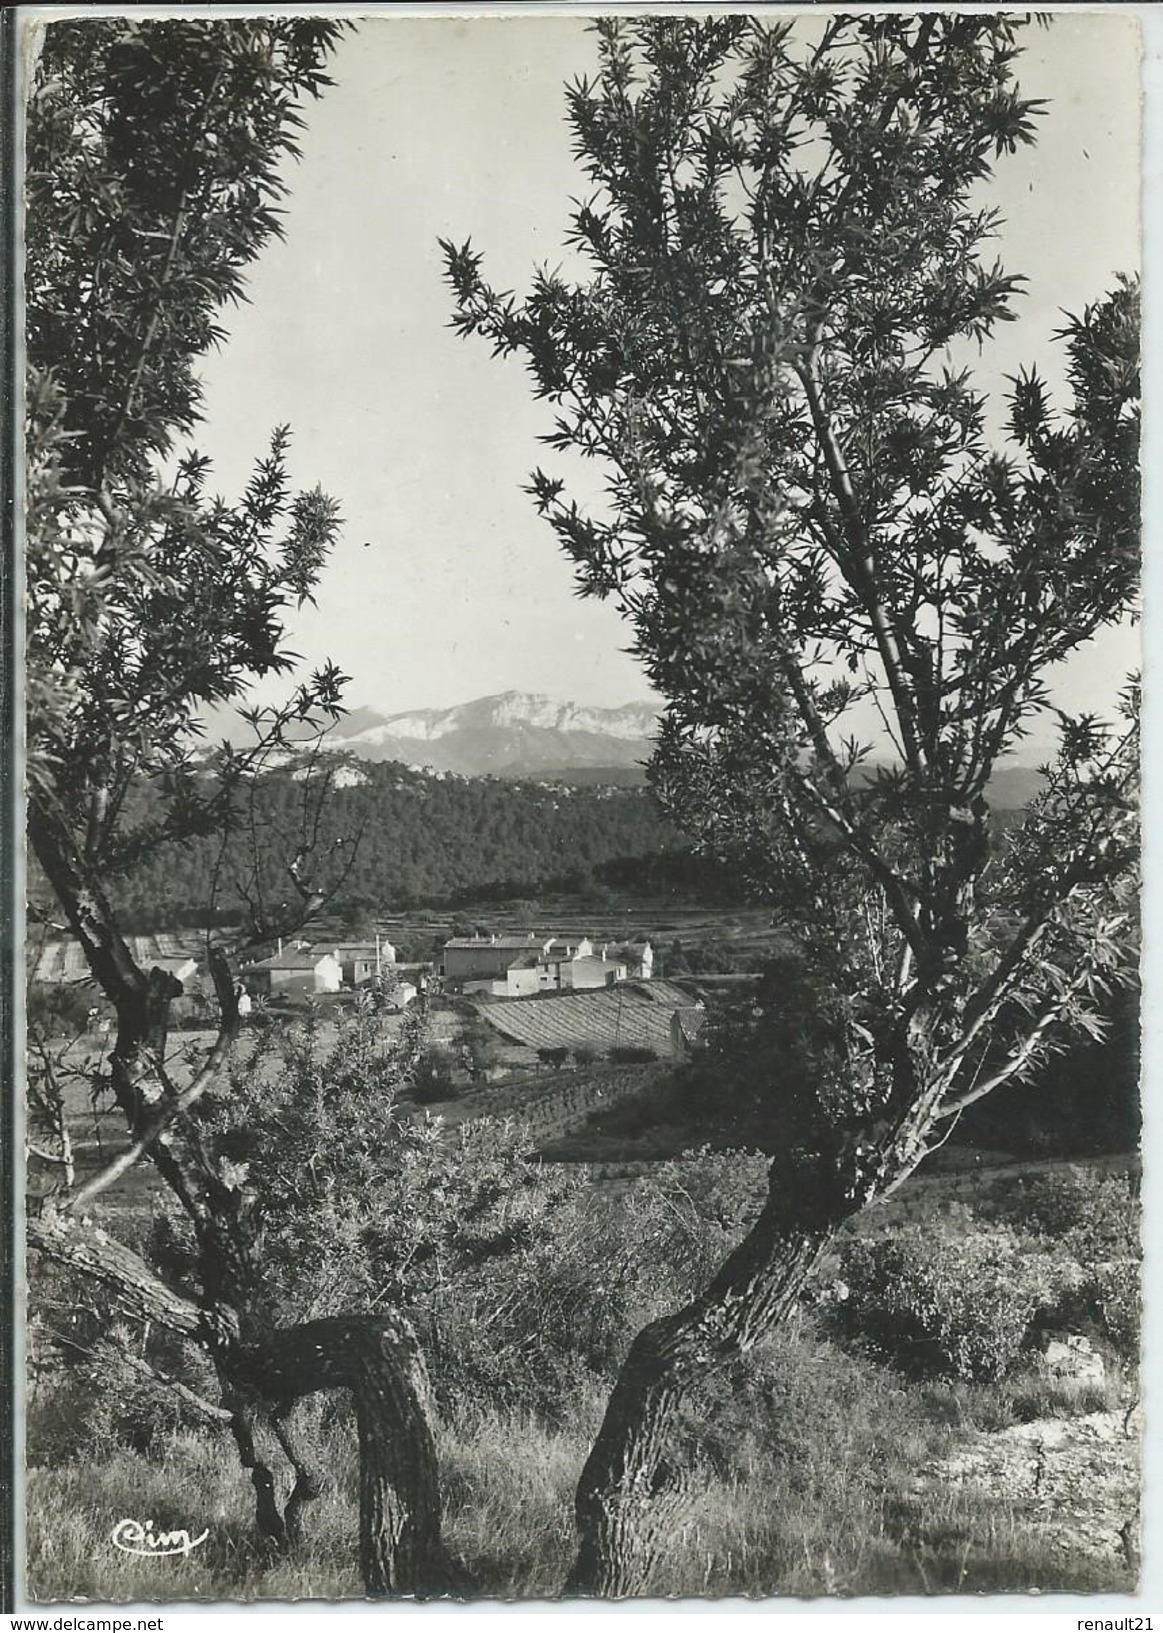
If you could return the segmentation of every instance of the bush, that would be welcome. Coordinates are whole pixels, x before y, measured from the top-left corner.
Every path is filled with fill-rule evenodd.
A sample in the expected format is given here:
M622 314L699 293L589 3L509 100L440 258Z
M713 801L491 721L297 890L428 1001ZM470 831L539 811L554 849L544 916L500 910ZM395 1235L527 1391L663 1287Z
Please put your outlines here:
M25 1448L29 1466L102 1461L122 1447L144 1453L167 1434L182 1428L204 1429L204 1419L178 1393L150 1372L178 1379L205 1397L215 1397L215 1384L209 1364L196 1347L162 1329L130 1319L112 1319L92 1302L92 1285L83 1276L34 1256L29 1265L30 1318L27 1326Z
M454 1098L456 1092L453 1080L451 1061L445 1051L437 1047L426 1047L422 1054L414 1071L412 1087L413 1099L420 1105L436 1104Z
M998 1216L1016 1229L1063 1244L1082 1265L1087 1266L1111 1259L1136 1259L1140 1252L1140 1212L1136 1180L1130 1175L1100 1173L1078 1168L1067 1171L1026 1176L998 1212Z
M657 1061L658 1057L657 1053L652 1047L625 1045L611 1047L608 1052L608 1058L611 1063L623 1065L636 1064L645 1064Z
M1046 1297L1039 1273L1046 1267L1021 1255L1011 1234L999 1231L955 1236L914 1224L886 1237L854 1241L841 1250L840 1271L849 1297L836 1306L835 1318L840 1328L901 1369L918 1376L942 1376L970 1380L996 1380L1005 1376L1017 1359L1036 1310Z
M1124 1358L1135 1360L1139 1356L1142 1310L1139 1265L1131 1260L1098 1266L1086 1285L1092 1299L1098 1333Z
M651 1176L622 1193L606 1195L579 1181L554 1209L527 1252L482 1262L479 1275L461 1276L428 1306L424 1329L434 1386L442 1403L470 1400L500 1409L522 1411L553 1425L572 1421L580 1394L611 1384L634 1334L647 1322L685 1303L709 1277L743 1231L743 1200L755 1197L756 1163L747 1153L702 1154L698 1162L661 1163ZM563 1183L549 1168L541 1182Z
M1141 1322L1141 1292L1139 1266L1134 1260L1115 1260L1098 1265L1066 1287L1050 1309L1043 1314L1043 1324L1057 1330L1094 1336L1106 1342L1121 1358L1134 1362L1139 1357Z
M1038 1328L1043 1332L1088 1334L1101 1339L1125 1359L1137 1360L1141 1323L1139 1261L1141 1256L1140 1213L1137 1176L1122 1174L1107 1174L1078 1168L1026 1177L994 1210L995 1216L1051 1254L1058 1281L1038 1313Z

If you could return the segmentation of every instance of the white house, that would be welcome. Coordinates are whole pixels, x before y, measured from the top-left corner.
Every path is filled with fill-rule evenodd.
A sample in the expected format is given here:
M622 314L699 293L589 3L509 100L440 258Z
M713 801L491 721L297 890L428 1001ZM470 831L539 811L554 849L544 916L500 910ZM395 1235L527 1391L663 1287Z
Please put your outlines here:
M258 993L300 992L321 993L339 992L343 983L343 969L335 951L301 942L297 942L271 956L244 967L241 973L248 990Z
M614 985L627 979L627 967L625 963L607 954L606 949L598 953L579 957L573 960L569 968L571 986L573 990L591 990Z

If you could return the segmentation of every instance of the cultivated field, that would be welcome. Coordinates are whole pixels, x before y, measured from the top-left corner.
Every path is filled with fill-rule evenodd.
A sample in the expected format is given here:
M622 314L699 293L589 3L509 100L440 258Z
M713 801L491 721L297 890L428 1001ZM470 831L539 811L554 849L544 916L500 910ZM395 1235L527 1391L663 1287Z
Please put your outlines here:
M635 984L625 983L595 992L550 994L533 998L477 1002L477 1013L502 1035L535 1050L591 1048L599 1052L622 1047L648 1050L667 1060L674 1054L671 1020L680 1011L689 1036L697 1033L703 1018L701 1005L684 989L662 980Z

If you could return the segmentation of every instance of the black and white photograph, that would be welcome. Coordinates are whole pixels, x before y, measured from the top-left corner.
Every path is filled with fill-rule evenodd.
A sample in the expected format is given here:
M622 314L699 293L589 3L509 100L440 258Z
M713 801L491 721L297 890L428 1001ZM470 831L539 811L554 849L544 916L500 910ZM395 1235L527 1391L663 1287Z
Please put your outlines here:
M769 1608L1091 1604L1131 1628L1153 1565L1141 1531L1140 701L1142 92L1149 8L739 7L19 8L20 202L22 960L19 1085L18 1597L24 1605L366 1608L367 1601L762 1601Z

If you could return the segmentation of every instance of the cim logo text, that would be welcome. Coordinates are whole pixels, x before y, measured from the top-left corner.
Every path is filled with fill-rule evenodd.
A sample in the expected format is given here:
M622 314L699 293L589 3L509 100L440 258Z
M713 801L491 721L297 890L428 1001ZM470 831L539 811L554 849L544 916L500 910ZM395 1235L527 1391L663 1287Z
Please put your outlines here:
M118 1521L111 1535L112 1544L123 1552L143 1557L169 1557L188 1554L203 1543L209 1535L208 1529L193 1538L186 1528L171 1530L155 1530L153 1520L139 1521L130 1517Z

